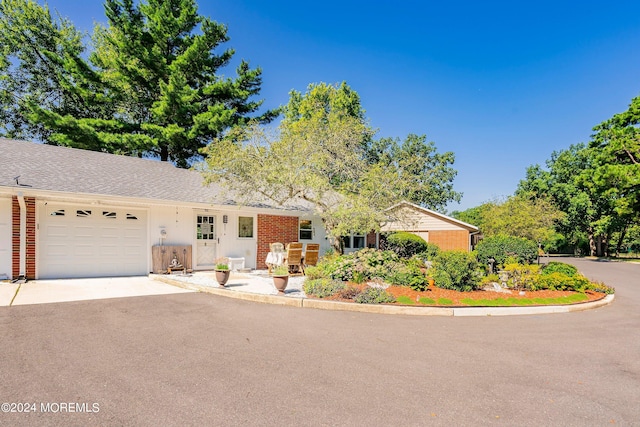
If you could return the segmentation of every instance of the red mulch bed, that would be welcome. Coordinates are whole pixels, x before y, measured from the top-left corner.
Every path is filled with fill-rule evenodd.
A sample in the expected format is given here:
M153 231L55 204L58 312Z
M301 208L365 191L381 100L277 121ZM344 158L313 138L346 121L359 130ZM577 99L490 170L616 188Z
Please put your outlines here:
M462 292L443 289L430 285L426 291L416 291L408 287L400 286L390 286L385 290L395 297L406 296L417 303L414 305L424 305L417 301L421 298L428 298L436 301L435 306L440 298L450 299L453 303L447 306L467 306L461 301L464 299L472 299L477 300L484 299L488 300L514 298L519 299L548 298L554 298L568 296L578 293L571 291L552 291L548 290L532 291L528 291L523 295L519 295L518 291L512 291L508 293L480 290L468 292ZM589 299L580 303L595 301L604 298L607 294L591 291L586 291L585 294ZM325 299L349 302L353 302L352 300L341 298L339 294ZM355 287L359 289L364 289L367 284L357 284L349 283L348 287Z

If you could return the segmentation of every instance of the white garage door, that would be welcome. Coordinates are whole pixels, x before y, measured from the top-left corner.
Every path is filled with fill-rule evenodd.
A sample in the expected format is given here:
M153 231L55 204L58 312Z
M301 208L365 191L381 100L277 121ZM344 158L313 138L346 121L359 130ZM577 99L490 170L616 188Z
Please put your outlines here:
M44 278L98 277L115 276L144 275L148 273L147 262L148 255L146 240L147 223L145 211L130 209L117 209L89 206L53 205L49 203L40 209L38 257L38 277Z

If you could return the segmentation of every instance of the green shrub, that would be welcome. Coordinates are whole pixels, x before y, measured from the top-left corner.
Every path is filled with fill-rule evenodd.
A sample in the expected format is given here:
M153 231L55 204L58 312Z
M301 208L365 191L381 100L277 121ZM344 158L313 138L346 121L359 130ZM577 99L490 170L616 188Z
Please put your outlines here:
M591 282L587 285L586 290L589 290L606 294L613 294L615 293L615 289L600 282Z
M428 282L424 273L413 263L394 262L394 263L387 263L387 271L382 279L391 284L401 286L406 286L418 291L424 291L428 286Z
M439 246L433 243L431 243L427 242L427 246L425 250L415 255L417 256L417 257L431 261L437 256L440 251L440 250Z
M507 286L512 289L533 291L537 289L537 283L539 276L540 267L537 265L526 265L514 263L504 265L504 269L507 275Z
M326 277L324 273L320 267L316 265L317 266L309 266L305 268L305 275L307 280L312 280L319 279L325 277Z
M355 297L355 302L363 304L372 304L391 303L395 302L395 298L385 290L381 288L377 287L367 287Z
M542 274L561 273L572 277L577 275L577 268L572 265L560 262L553 261L546 265L542 270Z
M391 250L403 258L409 258L414 255L427 250L428 246L427 242L419 236L408 232L398 232L387 235L384 248L387 250Z
M551 290L570 291L584 292L589 286L590 282L584 276L577 274L573 276L570 276L561 272L552 272L545 274L541 274L537 277L536 284L536 289L542 290L545 289Z
M485 266L488 264L488 259L492 257L496 260L496 266L501 266L505 265L508 256L515 257L516 262L522 264L529 264L537 259L538 251L538 247L536 243L530 240L524 238L502 235L498 235L485 238L479 242L475 250L478 261Z
M461 291L470 291L477 289L479 279L476 272L477 268L477 263L473 255L463 251L441 251L435 260L429 274L434 278L436 287Z
M306 280L303 285L303 289L306 294L315 296L319 298L324 298L329 297L334 295L340 291L345 288L345 284L342 282L325 278L321 278L323 279Z
M495 274L489 274L481 279L481 284L483 285L487 285L493 283L499 283L500 281L499 275L494 273Z
M374 249L366 248L356 252L338 257L327 262L318 264L327 274L327 276L337 280L346 281L352 281L357 280L364 281L376 278L384 278L389 270L388 265L390 263L399 261L399 257L392 251L382 251Z

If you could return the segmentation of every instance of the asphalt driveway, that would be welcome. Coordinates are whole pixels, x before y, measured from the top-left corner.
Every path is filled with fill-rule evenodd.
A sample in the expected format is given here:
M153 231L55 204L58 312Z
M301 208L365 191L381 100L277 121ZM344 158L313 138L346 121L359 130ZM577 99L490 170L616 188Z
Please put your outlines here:
M192 293L34 305L0 307L0 401L16 412L0 412L0 425L385 425L486 425L531 426L640 425L640 265L573 260L585 274L617 287L614 304L594 310L563 314L476 318L391 316L365 313L335 312L259 304L198 293ZM25 404L35 403L35 410L25 414Z

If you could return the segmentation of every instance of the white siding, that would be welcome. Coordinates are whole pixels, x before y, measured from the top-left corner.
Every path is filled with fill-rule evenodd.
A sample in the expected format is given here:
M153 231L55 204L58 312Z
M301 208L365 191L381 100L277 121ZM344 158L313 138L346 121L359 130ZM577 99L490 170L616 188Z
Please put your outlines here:
M393 216L397 218L396 221L385 224L380 231L426 231L449 230L467 230L463 227L423 211L421 211L405 206L393 212Z

